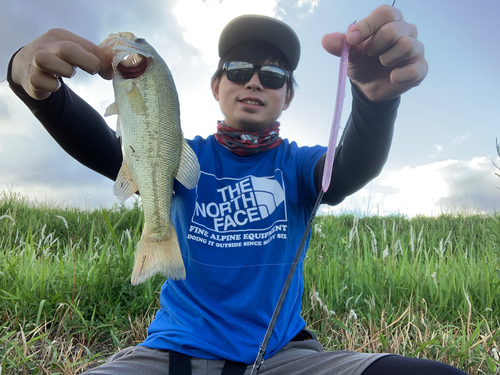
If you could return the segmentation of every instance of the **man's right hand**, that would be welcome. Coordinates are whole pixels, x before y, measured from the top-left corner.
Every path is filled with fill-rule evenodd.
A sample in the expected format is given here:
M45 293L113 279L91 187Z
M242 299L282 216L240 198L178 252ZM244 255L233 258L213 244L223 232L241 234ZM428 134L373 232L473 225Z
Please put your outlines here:
M75 34L63 29L51 29L21 49L14 58L12 65L12 79L15 84L22 86L27 93L34 99L42 100L47 98L61 86L58 77L72 78L75 74L77 67L91 74L99 73L104 79L112 79L112 69L110 63L105 57L97 45Z

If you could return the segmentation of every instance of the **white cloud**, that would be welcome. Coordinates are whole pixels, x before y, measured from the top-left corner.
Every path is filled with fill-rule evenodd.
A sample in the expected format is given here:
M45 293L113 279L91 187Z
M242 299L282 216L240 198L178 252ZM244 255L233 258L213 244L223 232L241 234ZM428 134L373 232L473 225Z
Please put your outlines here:
M182 0L173 8L173 12L179 24L183 30L182 34L186 42L192 45L202 53L202 57L206 62L215 66L214 62L218 62L217 48L218 38L223 28L231 19L244 14L258 14L270 16L275 16L277 2L272 0L256 0L249 2L243 2L239 0L206 0L202 1L196 0Z
M0 102L8 103L9 110L7 116L2 116L0 120L0 190L21 193L33 201L60 203L82 207L98 207L102 205L111 206L116 202L112 193L112 186L113 182L84 167L73 159L60 148L26 107L11 91L7 84L0 84Z
M454 144L459 144L465 141L469 136L470 135L469 132L467 132L463 135L457 135L451 142Z
M316 8L317 8L319 4L319 0L298 0L296 6L299 8L305 8L307 13L312 14L313 14Z
M431 158L435 158L436 157L442 152L443 148L443 146L441 145L435 145L436 151L432 154L430 156Z
M384 177L377 179L352 197L347 198L341 205L330 209L339 212L353 212L366 215L373 214L379 215L399 213L410 216L421 215L432 216L452 212L492 212L500 209L500 192L497 188L500 184L500 179L495 175L496 169L488 156L474 158L470 160L449 160L413 167L406 166L401 170L390 172Z

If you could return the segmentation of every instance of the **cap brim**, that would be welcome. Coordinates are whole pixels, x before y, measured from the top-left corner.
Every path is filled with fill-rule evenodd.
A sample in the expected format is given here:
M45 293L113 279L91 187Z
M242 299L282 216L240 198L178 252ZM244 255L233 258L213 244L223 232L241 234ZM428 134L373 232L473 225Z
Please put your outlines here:
M276 19L270 17L259 15L245 15L236 18L229 22L223 30L219 40L219 57L223 57L233 48L238 44L246 40L254 39L267 41L276 45L284 53L293 71L297 68L300 57L300 42L295 32L286 24Z

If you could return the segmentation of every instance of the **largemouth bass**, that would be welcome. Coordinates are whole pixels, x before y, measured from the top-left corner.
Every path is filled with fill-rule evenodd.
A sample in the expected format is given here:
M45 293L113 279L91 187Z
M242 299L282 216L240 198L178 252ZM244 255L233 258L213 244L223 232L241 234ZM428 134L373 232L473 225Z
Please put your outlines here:
M170 70L156 51L144 39L135 37L133 33L124 32L117 34L112 34L99 45L112 64L114 73L113 82L115 102L107 108L105 116L118 114L117 137L121 137L123 162L113 188L114 194L123 202L139 190L145 219L145 223L136 254L131 280L132 285L140 284L158 272L172 279L184 279L186 274L175 228L171 220L171 205L174 177L190 190L196 186L200 175L200 169L197 157L184 138L181 129L178 97Z

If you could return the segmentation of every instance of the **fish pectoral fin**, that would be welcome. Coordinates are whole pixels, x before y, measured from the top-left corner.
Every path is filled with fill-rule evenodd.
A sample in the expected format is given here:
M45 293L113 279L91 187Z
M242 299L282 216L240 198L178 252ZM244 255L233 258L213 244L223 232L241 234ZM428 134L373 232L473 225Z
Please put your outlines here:
M191 148L185 139L183 138L182 148L180 161L179 166L176 177L177 180L188 189L193 189L197 184L199 179L200 173L200 167L197 156Z
M117 178L113 187L113 193L120 201L124 202L136 192L139 190L138 187L134 181L126 163L122 163L122 165L118 174Z
M116 102L115 102L111 104L106 108L104 116L105 117L113 115L118 115L119 113L118 106Z
M114 102L106 108L105 112L104 117L107 117L113 115L119 115L119 111L118 106L116 102ZM116 132L115 134L118 139L121 135L120 124L119 118L118 116L116 128Z
M147 115L147 108L146 103L143 96L141 92L134 82L129 82L129 84L126 88L126 93L128 102L133 113L140 115Z

